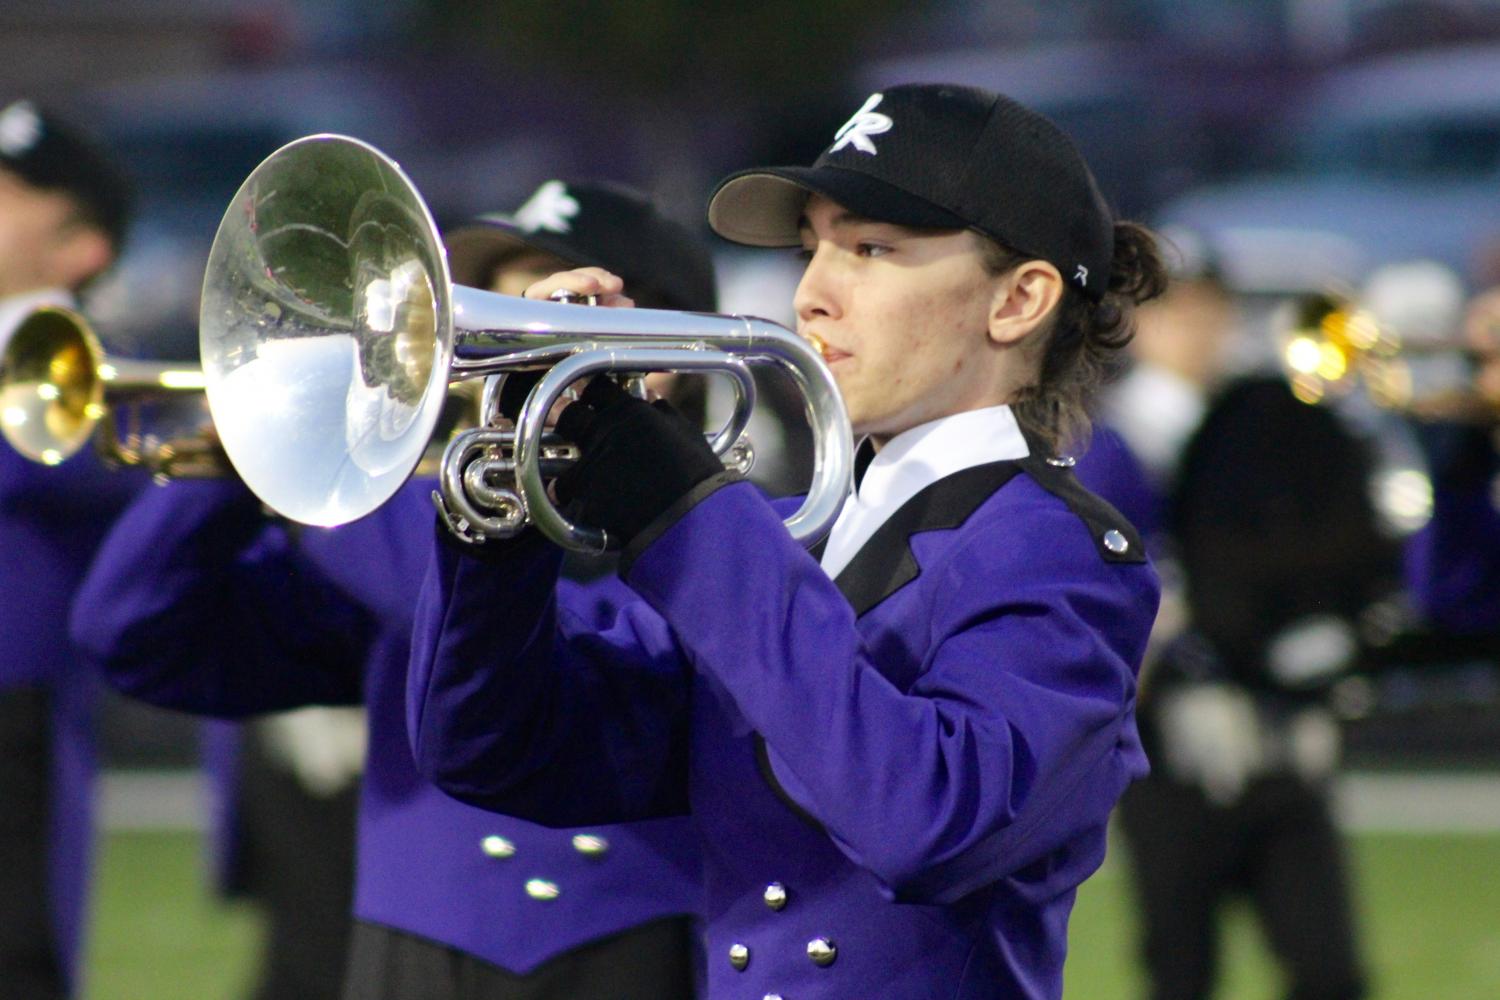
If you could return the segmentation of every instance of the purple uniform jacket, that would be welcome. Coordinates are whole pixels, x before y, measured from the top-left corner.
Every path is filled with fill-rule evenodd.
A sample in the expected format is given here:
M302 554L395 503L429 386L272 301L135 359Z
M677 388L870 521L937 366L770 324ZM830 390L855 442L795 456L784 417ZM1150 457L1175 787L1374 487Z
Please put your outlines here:
M1103 861L1107 815L1126 784L1146 771L1134 721L1135 678L1159 592L1133 529L1059 468L1030 459L971 468L930 485L893 515L834 582L784 531L778 511L747 483L715 491L655 537L626 569L631 591L607 606L556 584L557 554L536 538L518 542L486 564L439 543L417 612L409 708L419 767L460 798L555 823L595 822L692 811L704 849L709 997L1045 998L1061 996L1067 921L1077 887Z
M1151 553L1160 557L1154 546L1159 543L1166 528L1165 498L1159 485L1154 485L1144 467L1119 434L1105 425L1096 423L1089 448L1078 458L1074 471L1081 484L1110 503L1142 534Z
M1500 474L1500 460L1491 449L1482 463L1485 467L1470 470L1468 475L1447 479L1440 477L1435 481L1433 515L1429 523L1408 542L1406 553L1406 582L1425 615L1437 625L1454 631L1470 633L1500 631L1500 511L1494 491L1496 479Z
M68 976L76 975L92 842L92 783L95 766L92 722L93 676L81 669L68 639L68 616L75 591L111 521L145 480L136 474L108 472L89 448L56 467L31 463L0 441L0 692L25 687L46 687L52 696L51 854L48 861L54 932Z
M448 945L520 974L578 945L662 917L698 911L699 862L683 819L569 830L549 829L459 804L420 779L413 766L404 720L405 681L413 608L434 520L427 484L413 483L377 513L343 528L290 531L267 523L239 485L181 482L149 493L128 510L91 573L83 591L93 613L75 617L75 639L106 667L113 684L156 705L229 718L306 704L366 702L369 713L370 742L359 821L355 916Z
M4 640L0 662L0 690L76 679L78 673L68 637L68 617L76 590L110 524L144 482L141 474L109 472L90 448L54 467L28 461L0 440L0 580L5 599L0 601L0 637Z

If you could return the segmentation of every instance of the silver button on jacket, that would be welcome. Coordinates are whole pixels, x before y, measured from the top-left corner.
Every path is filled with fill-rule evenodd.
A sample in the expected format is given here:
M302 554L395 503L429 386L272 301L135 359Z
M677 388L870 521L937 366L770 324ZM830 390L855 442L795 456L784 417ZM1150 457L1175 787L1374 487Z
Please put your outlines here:
M808 957L819 967L827 967L833 964L837 957L837 947L828 939L821 936L810 941L807 946Z

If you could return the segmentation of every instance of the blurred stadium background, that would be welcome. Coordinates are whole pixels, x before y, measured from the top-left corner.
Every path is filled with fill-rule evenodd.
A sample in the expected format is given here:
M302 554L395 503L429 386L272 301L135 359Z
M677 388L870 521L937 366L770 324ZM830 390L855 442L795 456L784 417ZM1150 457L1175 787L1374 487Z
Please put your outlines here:
M455 0L280 0L47 0L0 5L0 100L29 95L94 125L119 149L140 188L140 213L122 266L94 292L87 308L115 352L145 356L194 357L198 282L217 219L243 176L276 146L305 133L336 130L368 139L400 159L444 223L517 201L552 174L610 176L653 190L684 219L700 224L703 198L715 178L745 164L810 160L835 124L875 85L941 78L1004 90L1051 114L1076 136L1122 214L1217 235L1243 292L1268 296L1361 281L1383 263L1421 257L1447 263L1473 291L1500 281L1500 0L815 0L466 3ZM1500 675L1495 648L1429 646L1401 652L1346 693L1349 774L1341 787L1342 815L1352 836L1360 912L1378 998L1500 997ZM87 976L92 1000L234 997L248 980L257 925L252 911L212 899L200 842L205 808L196 776L196 724L114 699L105 713L104 835ZM1124 866L1117 858L1083 892L1073 927L1070 998L1138 996L1132 908ZM775 315L781 269L722 250L725 309ZM1272 997L1278 988L1248 919L1235 920L1223 997Z

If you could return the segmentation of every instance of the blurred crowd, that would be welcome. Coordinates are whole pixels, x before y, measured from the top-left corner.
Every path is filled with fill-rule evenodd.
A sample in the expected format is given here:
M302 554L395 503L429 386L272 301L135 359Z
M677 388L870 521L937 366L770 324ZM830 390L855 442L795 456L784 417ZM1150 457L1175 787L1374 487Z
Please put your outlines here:
M888 82L936 78L1009 92L1050 115L1078 140L1112 202L1162 234L1172 274L1169 292L1142 310L1129 361L1105 394L1076 472L1141 531L1165 586L1142 677L1139 711L1152 774L1128 790L1117 814L1143 921L1142 956L1157 1000L1211 996L1225 900L1249 898L1298 1000L1376 995L1361 948L1352 879L1331 797L1352 734L1377 750L1394 698L1429 689L1434 713L1455 697L1442 678L1479 669L1487 730L1500 700L1500 142L1500 5L1359 3L1196 4L1193 16L1146 2L994 5L931 4L920 38L898 46L883 5L860 49L837 54L838 81L808 88L806 116ZM36 311L82 319L113 357L197 361L198 297L208 245L236 187L261 158L302 133L346 131L393 153L424 192L450 242L456 281L510 293L562 264L618 264L582 230L553 243L495 241L486 220L589 209L590 186L532 190L557 175L631 183L653 195L661 217L624 214L610 226L639 236L657 224L700 256L658 262L660 307L763 315L784 323L800 264L703 241L702 202L711 179L740 162L806 157L811 126L757 118L753 101L718 108L684 95L676 108L643 83L617 122L593 107L601 94L514 82L490 62L522 46L494 38L423 78L411 53L386 65L369 53L407 30L397 13L337 30L364 8L330 1L293 17L231 20L234 57L190 75L129 72L101 85L47 80L58 92L0 92L0 421L13 446L0 446L0 644L0 997L71 996L85 922L97 692L68 652L67 609L105 531L150 477L102 467L86 449L29 440L4 382L38 357ZM253 897L273 921L257 998L336 996L349 946L356 824L367 765L385 782L415 781L367 742L365 706L287 710L247 698L254 720L205 722L202 760L214 780L221 888ZM753 426L757 482L782 495L805 488L812 440L791 390L767 377ZM728 418L733 394L712 378L664 389L711 427ZM271 553L302 544L295 531L267 530L241 494L234 530ZM361 844L392 836L381 811L408 791L364 790ZM516 838L462 826L491 859L508 856ZM429 45L450 45L464 23L429 17ZM372 691L326 699L390 709Z

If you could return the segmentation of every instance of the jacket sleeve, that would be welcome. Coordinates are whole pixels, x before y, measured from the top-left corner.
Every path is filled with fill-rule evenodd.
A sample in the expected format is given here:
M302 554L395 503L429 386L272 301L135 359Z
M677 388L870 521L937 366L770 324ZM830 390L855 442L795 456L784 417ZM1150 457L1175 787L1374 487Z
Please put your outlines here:
M450 794L468 803L547 825L563 827L631 821L686 812L688 678L669 630L660 617L613 578L584 585L558 581L560 553L533 532L476 559L442 536L436 542L417 608L408 691L408 727L419 772Z
M144 491L112 528L75 599L69 627L74 644L124 693L163 707L219 717L235 717L311 704L339 704L360 702L363 659L374 634L373 617L305 565L284 529L266 521L255 498L238 482L184 480Z
M1102 826L1120 791L1144 770L1133 720L1135 676L1156 604L1157 583L1148 565L1115 566L1100 559L1081 522L1062 508L1037 506L1024 528L975 534L942 571L941 596L924 619L902 624L909 636L885 636L874 649L863 642L850 606L822 571L782 530L773 511L751 489L731 486L717 492L677 522L636 560L627 581L667 620L695 668L714 677L765 741L774 776L851 860L872 872L895 899L948 903L1042 858L1082 832ZM910 658L912 648L929 651L908 687L894 684L879 664Z
M1428 524L1408 541L1405 552L1405 573L1407 585L1425 616L1438 626L1461 634L1500 631L1500 513L1491 489L1500 471L1500 459L1488 433L1476 428L1453 428L1440 425L1422 428L1419 437L1429 455L1434 483L1433 512Z
M0 509L5 515L39 518L81 527L113 519L150 480L141 469L108 469L89 445L57 467L33 463L12 451L7 443L0 442Z

